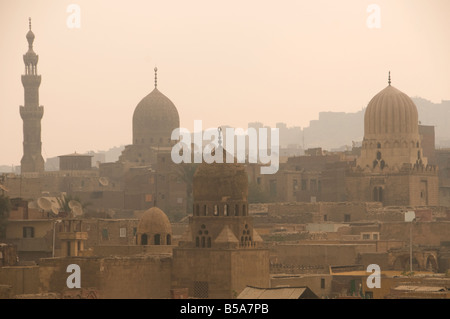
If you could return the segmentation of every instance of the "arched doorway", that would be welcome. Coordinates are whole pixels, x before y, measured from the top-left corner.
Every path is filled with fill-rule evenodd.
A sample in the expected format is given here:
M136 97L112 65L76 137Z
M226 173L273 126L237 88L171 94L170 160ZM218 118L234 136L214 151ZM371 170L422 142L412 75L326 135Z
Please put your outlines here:
M438 268L436 260L434 256L432 255L431 255L427 257L426 266L426 270L429 271L433 272L437 272Z

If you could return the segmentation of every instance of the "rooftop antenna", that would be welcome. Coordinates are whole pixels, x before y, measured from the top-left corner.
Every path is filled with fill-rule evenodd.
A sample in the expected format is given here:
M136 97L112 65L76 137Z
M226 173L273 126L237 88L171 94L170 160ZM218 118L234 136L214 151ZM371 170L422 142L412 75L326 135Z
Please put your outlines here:
M155 81L154 79L155 83L155 88L157 88L157 71L158 71L157 67L154 68L155 76Z
M391 85L391 79L390 72L389 70L388 83L390 87Z

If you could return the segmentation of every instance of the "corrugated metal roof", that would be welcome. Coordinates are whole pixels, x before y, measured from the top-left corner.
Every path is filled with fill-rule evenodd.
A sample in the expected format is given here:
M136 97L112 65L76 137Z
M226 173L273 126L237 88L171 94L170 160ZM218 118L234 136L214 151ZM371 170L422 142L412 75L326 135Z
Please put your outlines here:
M447 288L443 287L425 286L412 286L402 285L394 288L393 289L398 291L399 290L407 291L426 292L445 292Z
M288 287L270 288L266 288L246 287L241 293L238 297L238 299L298 299L310 288L304 287Z

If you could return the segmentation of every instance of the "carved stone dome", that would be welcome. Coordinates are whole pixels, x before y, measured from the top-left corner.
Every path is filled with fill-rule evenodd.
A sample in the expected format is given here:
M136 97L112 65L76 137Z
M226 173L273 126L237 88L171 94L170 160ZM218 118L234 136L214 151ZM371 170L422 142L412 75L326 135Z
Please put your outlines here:
M401 135L418 134L418 112L414 103L408 95L389 85L384 89L373 97L366 108L364 122L364 128L365 138L370 138L375 136L380 137L380 135Z
M162 146L169 146L173 144L170 139L173 130L179 127L179 115L177 109L170 99L163 94L155 87L155 89L140 101L135 109L133 116L133 145L139 145Z
M171 224L166 214L162 210L157 207L153 207L144 212L144 213L139 221L137 228L137 234L147 234L152 236L156 234L172 234L172 229Z
M193 182L193 191L194 201L217 201L230 200L247 201L248 193L248 176L244 166L238 163L226 163L226 152L221 146L216 150L223 153L223 163L213 163L209 164L204 162L198 167L194 175Z

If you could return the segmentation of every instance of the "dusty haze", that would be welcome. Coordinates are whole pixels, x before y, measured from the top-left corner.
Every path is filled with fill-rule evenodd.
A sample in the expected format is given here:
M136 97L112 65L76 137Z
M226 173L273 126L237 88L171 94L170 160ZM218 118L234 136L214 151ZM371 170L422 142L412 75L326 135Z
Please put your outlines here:
M322 111L354 112L366 106L370 99L387 85L387 72L392 71L392 85L411 96L418 96L437 102L450 99L450 0L407 0L387 1L381 0L249 1L192 1L121 1L53 0L21 1L1 0L0 5L0 144L2 148L0 164L18 165L22 156L22 120L19 114L19 105L23 105L23 89L20 78L24 71L22 56L27 50L28 17L32 17L32 29L35 34L34 51L39 55L38 72L42 77L39 102L45 109L42 125L42 154L44 158L70 153L105 149L123 144L131 144L132 114L138 102L153 89L153 67L158 66L158 88L175 103L180 115L181 126L192 130L194 119L202 119L204 128L221 125L246 128L248 122L259 121L274 127L276 122L285 122L290 126L305 126ZM68 29L66 6L76 2L81 8L81 29ZM381 6L381 29L369 29L365 23L369 15L366 10L371 2Z

